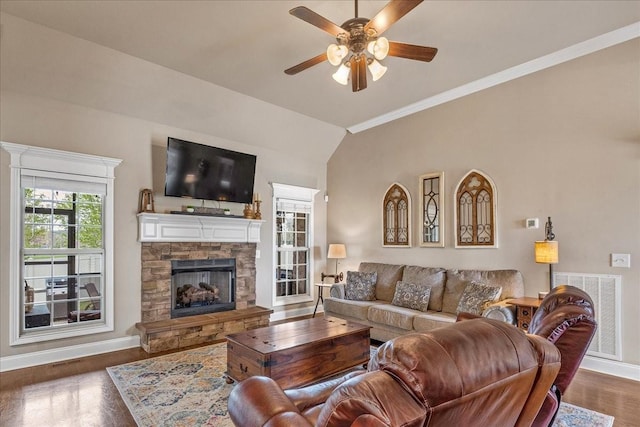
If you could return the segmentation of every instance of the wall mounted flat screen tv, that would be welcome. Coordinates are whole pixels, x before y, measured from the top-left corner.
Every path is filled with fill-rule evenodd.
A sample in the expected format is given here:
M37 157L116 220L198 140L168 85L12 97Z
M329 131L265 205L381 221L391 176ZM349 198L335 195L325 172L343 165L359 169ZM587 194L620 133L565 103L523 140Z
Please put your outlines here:
M256 156L169 137L167 145L167 160L165 182L165 195L168 196L242 203L249 204L253 202L253 194L256 160Z

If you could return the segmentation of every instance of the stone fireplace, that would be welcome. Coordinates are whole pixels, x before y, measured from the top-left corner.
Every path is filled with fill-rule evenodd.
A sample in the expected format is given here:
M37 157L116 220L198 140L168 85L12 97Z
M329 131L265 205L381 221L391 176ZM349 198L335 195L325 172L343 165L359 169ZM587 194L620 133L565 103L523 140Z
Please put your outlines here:
M142 243L142 321L146 322L171 319L176 303L172 296L172 262L188 260L201 260L234 259L235 263L235 309L242 309L255 305L255 259L256 243L171 242L164 243ZM203 314L204 310L192 310L188 315Z
M256 251L260 236L260 227L263 221L238 218L142 213L138 215L142 270L141 303L141 322L135 325L141 331L141 346L150 353L214 341L228 334L268 325L272 310L256 306ZM177 272L186 274L175 283L172 294L172 280ZM178 288L190 294L179 298L176 294ZM188 308L184 313L176 314L176 308ZM177 304L178 299L189 303ZM182 304L189 307L176 307Z

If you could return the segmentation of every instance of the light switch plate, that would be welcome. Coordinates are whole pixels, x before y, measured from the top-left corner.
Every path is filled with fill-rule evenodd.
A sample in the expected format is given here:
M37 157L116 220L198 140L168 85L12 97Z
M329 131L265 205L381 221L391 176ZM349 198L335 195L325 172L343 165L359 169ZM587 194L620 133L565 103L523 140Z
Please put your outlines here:
M626 268L630 268L630 254L622 254L612 253L611 256L611 266L614 267Z

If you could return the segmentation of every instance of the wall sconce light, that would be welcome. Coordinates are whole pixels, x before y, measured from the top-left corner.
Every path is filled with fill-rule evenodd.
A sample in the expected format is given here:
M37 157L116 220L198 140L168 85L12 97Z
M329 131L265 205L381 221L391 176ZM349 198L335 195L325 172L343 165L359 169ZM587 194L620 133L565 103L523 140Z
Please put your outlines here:
M555 236L553 233L551 219L549 216L545 227L546 237L544 241L536 241L534 249L535 255L535 262L538 263L549 264L549 289L553 289L553 264L557 264L559 259L559 251L558 242L553 240Z
M338 259L342 259L346 258L346 248L344 244L330 244L328 250L327 259L336 259L336 267L335 274L331 275L323 273L321 273L321 281L324 282L324 279L330 277L334 278L334 283L338 283L342 281L344 277L342 272L338 273Z

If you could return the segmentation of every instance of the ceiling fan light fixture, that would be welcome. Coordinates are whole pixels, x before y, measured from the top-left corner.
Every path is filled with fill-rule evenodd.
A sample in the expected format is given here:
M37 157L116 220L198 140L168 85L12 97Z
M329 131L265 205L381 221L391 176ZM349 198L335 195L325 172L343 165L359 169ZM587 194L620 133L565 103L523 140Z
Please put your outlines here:
M355 17L346 21L342 25L338 25L324 17L304 6L295 7L289 11L291 15L316 27L331 35L335 42L329 45L324 52L285 70L286 75L294 75L311 67L327 61L338 68L332 76L335 81L346 86L351 80L353 93L367 88L367 67L373 77L373 81L379 80L388 69L379 62L389 56L421 61L430 62L438 52L437 48L390 41L381 35L386 31L396 22L420 4L424 0L388 0L387 4L371 19L364 18L358 16L358 0L354 0L355 6Z
M387 38L383 37L380 37L368 43L367 50L378 60L382 60L387 57L389 50L389 42Z
M348 51L347 47L343 45L330 44L327 49L327 58L330 63L335 66L340 65L345 56L347 55Z
M368 68L372 75L372 81L376 81L382 77L386 72L387 71L387 67L380 64L377 60L373 59L369 59Z
M346 64L341 64L337 71L332 75L333 79L337 82L342 85L347 85L350 73L350 68L345 65Z

